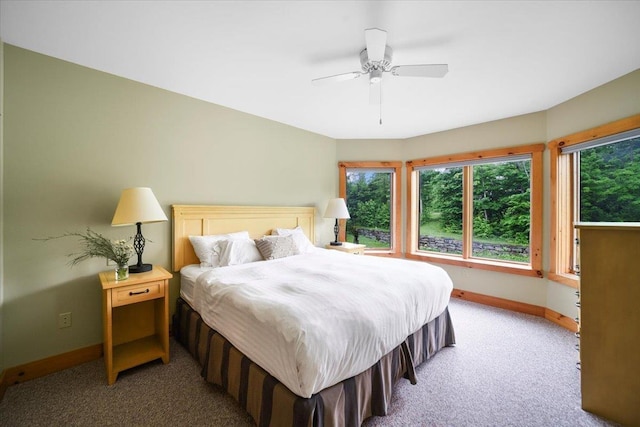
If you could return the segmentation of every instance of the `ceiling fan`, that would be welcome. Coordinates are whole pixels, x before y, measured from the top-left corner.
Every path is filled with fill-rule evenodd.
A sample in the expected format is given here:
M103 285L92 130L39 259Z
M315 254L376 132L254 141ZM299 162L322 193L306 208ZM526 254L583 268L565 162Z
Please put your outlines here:
M381 84L383 73L389 73L393 76L406 77L419 77L442 78L448 73L448 64L424 64L391 66L393 55L393 49L386 44L387 32L377 28L365 29L366 48L360 52L360 60L363 71L356 71L319 78L312 80L312 84L318 85L355 79L365 75L369 76L370 98L370 104L381 104Z

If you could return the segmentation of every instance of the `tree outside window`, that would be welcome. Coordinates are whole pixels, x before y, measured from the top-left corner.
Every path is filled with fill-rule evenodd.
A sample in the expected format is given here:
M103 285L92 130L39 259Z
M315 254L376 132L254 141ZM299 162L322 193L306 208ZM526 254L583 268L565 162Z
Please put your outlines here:
M640 129L637 130L639 136L618 142L579 151L575 154L578 165L579 211L577 217L581 222L640 222Z
M399 229L400 225L399 210L399 203L400 191L398 175L401 167L401 162L340 162L340 196L345 198L351 218L346 221L346 241L365 244L367 253L383 255L397 255L399 251Z
M576 222L640 222L640 114L557 139L549 142L551 166L551 201L552 211L551 234L550 279L574 287L578 287L577 267L578 261L578 236L575 227Z
M542 276L540 255L541 233L541 169L543 144L529 146L485 151L437 158L423 159L407 162L407 171L409 175L408 206L409 214L407 257L412 258L529 275Z

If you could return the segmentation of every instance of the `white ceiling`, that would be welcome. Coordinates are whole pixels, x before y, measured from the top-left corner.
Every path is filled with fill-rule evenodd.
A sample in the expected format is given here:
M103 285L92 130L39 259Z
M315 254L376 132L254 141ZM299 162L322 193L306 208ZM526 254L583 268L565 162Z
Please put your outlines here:
M24 1L0 0L0 38L7 43L335 138L404 138L544 110L621 76L640 68L640 37L637 30L640 17L640 1L189 1ZM359 53L365 46L364 30L375 26L388 32L387 44L394 49L393 65L433 63L449 63L449 73L442 79L401 78L385 75L383 82L382 126L379 107L369 104L368 81L364 78L318 87L309 83L314 78L360 70Z

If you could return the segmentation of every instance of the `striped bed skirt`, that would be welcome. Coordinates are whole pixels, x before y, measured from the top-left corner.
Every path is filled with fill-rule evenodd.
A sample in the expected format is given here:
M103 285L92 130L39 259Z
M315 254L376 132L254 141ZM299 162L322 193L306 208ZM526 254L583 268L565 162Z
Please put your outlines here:
M238 350L220 334L205 324L200 315L179 297L173 320L173 332L175 337L202 366L202 375L206 381L218 385L233 397L253 418L258 426L314 427L331 426L360 426L365 419L373 415L382 416L387 414L394 386L403 377L415 383L414 368L431 357L441 348L455 344L455 336L448 308L439 316L408 337L402 344L384 356L370 368L355 376L323 390L306 399L295 394Z

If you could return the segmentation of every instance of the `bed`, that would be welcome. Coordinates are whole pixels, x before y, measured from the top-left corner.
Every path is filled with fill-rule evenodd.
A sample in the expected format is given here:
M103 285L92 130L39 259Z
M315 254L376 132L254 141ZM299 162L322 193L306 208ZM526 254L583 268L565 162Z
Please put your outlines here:
M358 426L371 415L386 415L395 383L404 378L416 383L414 368L443 348L456 343L448 306L452 283L442 269L420 262L359 256L308 246L302 253L224 267L203 266L194 236L209 236L243 232L260 243L276 229L314 238L315 207L249 207L173 205L172 209L173 231L173 271L181 273L181 288L174 317L173 334L201 365L204 379L221 387L237 400L260 426ZM291 238L274 238L288 244ZM380 264L386 265L384 271L376 272ZM242 245L249 244L243 236Z

